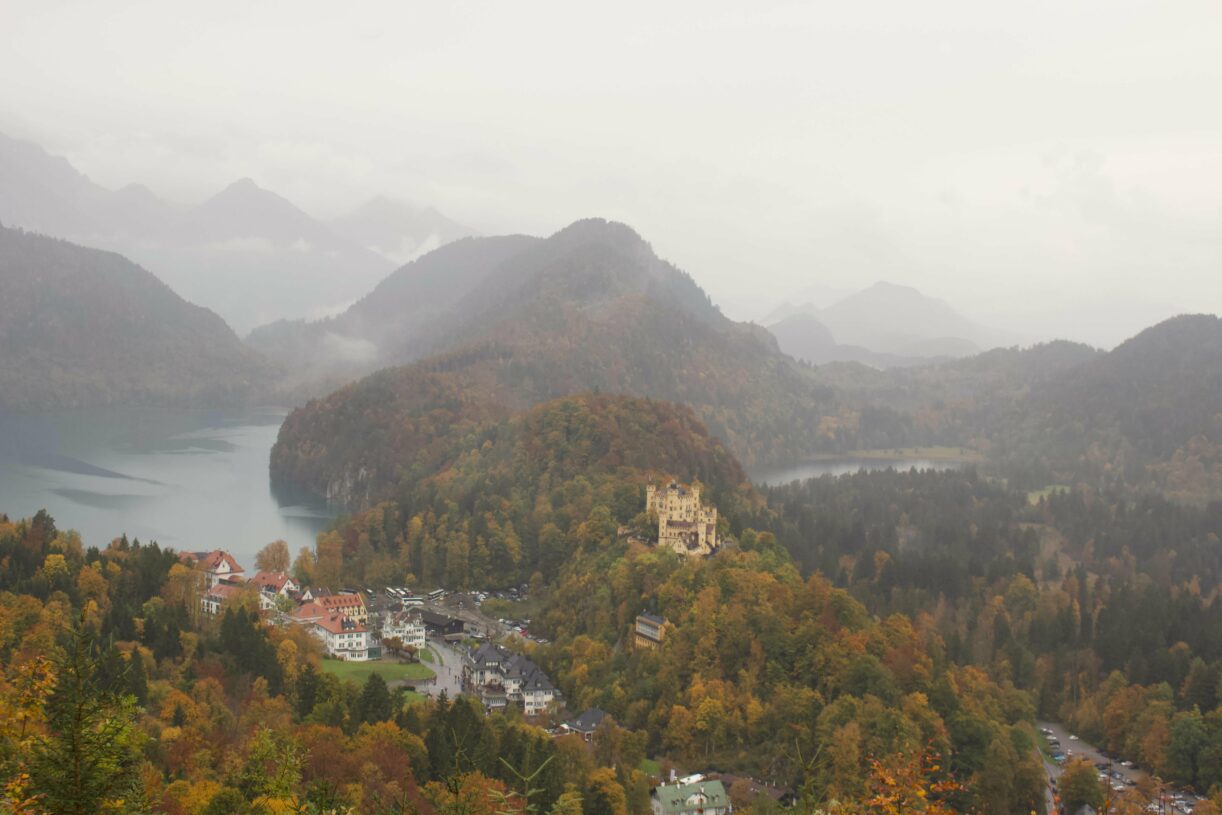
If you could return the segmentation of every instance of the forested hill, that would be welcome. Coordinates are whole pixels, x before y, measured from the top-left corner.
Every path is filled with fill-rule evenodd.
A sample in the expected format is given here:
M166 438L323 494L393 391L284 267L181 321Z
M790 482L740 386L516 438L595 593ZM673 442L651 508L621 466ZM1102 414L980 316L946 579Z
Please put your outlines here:
M998 459L1044 462L1055 473L1068 473L1109 485L1149 483L1175 498L1196 501L1222 497L1222 320L1212 315L1183 315L1153 326L1115 348L1035 385L1023 406L1019 420L999 434Z
M395 579L395 570L405 568L426 583L455 586L514 585L538 572L549 577L588 541L615 538L617 526L631 521L644 510L644 484L670 477L703 482L708 498L730 516L761 510L762 504L735 458L685 406L644 399L596 394L582 394L554 400L506 418L471 415L443 429L440 415L431 417L438 430L433 445L415 454L399 454L388 444L386 462L400 460L407 475L393 499L359 514L319 540L319 565L326 580L371 581Z
M1039 489L1049 484L1084 482L1096 486L1156 489L1176 499L1199 503L1222 497L1222 321L1212 315L1182 315L1149 328L1107 353L1062 340L1025 349L998 349L966 359L909 369L878 371L859 365L839 364L820 367L818 377L842 402L865 415L875 411L888 425L884 433L876 420L873 436L893 439L892 446L947 445L968 447L985 453L993 472L1026 489Z
M337 316L317 321L285 320L259 327L247 337L248 344L285 367L294 383L312 389L331 381L339 384L380 367L405 362L420 354L420 349L432 347L436 324L444 324L455 304L495 273L499 265L542 239L518 235L457 240L405 265L382 280L374 289Z
M31 233L0 227L0 408L41 409L120 403L228 404L248 400L272 374L271 365L243 344L218 315L183 300L153 275L117 254L90 249Z
M589 305L633 294L648 297L694 314L727 322L688 275L656 257L649 245L627 225L596 219L577 221L546 239L520 235L464 239L434 251L398 269L342 314L320 321L282 321L254 330L247 341L266 355L297 370L300 380L408 362L462 345L491 327L517 317L517 309L543 294Z
M745 463L772 462L853 443L834 422L820 422L823 415L834 411L831 389L819 386L811 369L784 355L764 329L727 320L687 275L657 258L642 239L624 225L588 220L571 226L508 260L450 308L432 338L440 353L401 368L380 372L296 411L285 423L273 459L273 475L321 493L360 477L367 486L360 492L344 488L339 497L360 503L385 494L402 476L402 459L428 440L420 422L443 427L456 416L495 405L515 410L572 393L595 390L685 403Z

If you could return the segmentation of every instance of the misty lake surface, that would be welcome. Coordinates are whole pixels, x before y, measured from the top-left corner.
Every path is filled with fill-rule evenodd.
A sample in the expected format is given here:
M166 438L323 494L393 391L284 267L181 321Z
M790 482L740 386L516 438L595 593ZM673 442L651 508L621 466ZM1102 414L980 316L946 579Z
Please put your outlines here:
M294 555L301 546L313 545L316 534L328 527L334 515L324 504L272 493L268 472L270 451L286 413L272 409L206 410L162 408L109 407L37 414L0 413L0 511L12 518L30 517L41 508L50 512L59 529L78 529L86 546L102 546L122 534L182 550L229 549L248 570L253 568L254 554L269 541L285 539Z
M968 465L964 461L949 459L899 458L893 459L848 457L844 458L823 459L750 473L750 481L768 486L787 484L793 481L820 477L826 475L837 476L856 473L861 470L872 471L891 469L903 472L913 469L922 470L945 470L958 469Z

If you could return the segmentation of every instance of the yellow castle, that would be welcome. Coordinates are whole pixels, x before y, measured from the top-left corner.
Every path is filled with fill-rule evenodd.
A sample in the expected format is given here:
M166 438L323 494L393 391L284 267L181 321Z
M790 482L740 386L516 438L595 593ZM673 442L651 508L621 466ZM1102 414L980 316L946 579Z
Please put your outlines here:
M660 491L653 483L646 486L647 511L656 513L659 525L658 534L659 545L668 547L678 553L693 556L710 554L717 546L717 509L701 503L701 486L697 483L687 486L672 482Z

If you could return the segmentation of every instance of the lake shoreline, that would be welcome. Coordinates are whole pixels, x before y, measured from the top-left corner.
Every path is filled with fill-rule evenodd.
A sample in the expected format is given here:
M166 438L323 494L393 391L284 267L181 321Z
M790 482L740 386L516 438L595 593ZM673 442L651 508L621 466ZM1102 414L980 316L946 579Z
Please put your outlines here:
M792 464L749 471L749 479L754 485L775 486L825 476L838 476L852 474L862 470L871 471L894 469L898 471L959 469L980 463L984 460L982 455L967 448L931 447L927 448L894 448L852 451L814 455Z

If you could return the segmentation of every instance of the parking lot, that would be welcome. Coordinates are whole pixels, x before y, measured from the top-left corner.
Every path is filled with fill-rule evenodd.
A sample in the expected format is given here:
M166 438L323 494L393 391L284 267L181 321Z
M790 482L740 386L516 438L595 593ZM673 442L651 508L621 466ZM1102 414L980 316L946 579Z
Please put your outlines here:
M1198 799L1194 795L1178 792L1165 787L1160 801L1158 782L1143 769L1132 764L1120 756L1107 756L1098 748L1082 740L1058 724L1049 722L1038 722L1037 726L1044 734L1053 747L1059 746L1066 759L1084 758L1096 766L1102 783L1106 785L1109 801L1120 796L1142 796L1148 811L1168 815L1191 815ZM1063 765L1045 761L1045 766L1052 780L1059 779Z

